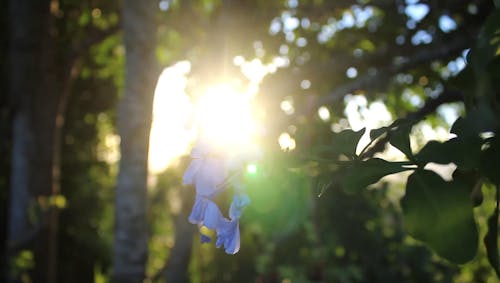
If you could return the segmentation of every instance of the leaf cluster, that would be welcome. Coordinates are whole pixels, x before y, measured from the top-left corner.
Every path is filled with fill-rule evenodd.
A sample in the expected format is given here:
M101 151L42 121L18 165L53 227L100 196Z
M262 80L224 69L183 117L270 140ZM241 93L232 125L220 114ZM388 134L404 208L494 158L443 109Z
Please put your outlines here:
M489 262L495 271L500 276L498 245L499 196L500 176L497 171L500 166L500 117L497 82L499 70L500 26L500 10L497 9L487 20L481 32L477 43L469 53L467 67L457 80L467 80L474 83L465 89L467 115L456 120L450 131L453 137L443 142L430 141L416 152L410 147L410 138L412 127L418 121L410 119L398 119L389 126L371 130L369 134L370 143L360 151L356 151L359 142L366 130L355 131L348 129L332 135L332 143L321 149L319 154L327 163L336 164L332 177L346 192L359 193L365 188L388 175L405 171L411 171L406 181L405 188L406 192L401 202L405 225L408 233L416 239L425 243L444 259L457 264L463 264L473 259L477 255L479 244L479 234L472 208L483 204L482 184L487 183L496 187L495 209L488 220L488 230L483 240ZM379 140L387 142L405 155L407 161L392 161L364 155ZM446 180L426 166L432 163L445 165L451 163L456 166L451 180Z

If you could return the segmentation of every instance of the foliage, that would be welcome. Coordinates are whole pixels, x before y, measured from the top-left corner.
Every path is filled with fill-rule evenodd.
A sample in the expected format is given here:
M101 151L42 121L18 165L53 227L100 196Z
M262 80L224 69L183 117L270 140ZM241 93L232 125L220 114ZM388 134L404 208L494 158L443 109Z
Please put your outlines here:
M452 262L462 264L472 260L476 255L478 247L478 234L473 214L473 195L481 195L482 182L487 182L495 186L499 191L498 167L499 153L498 133L499 127L498 94L493 85L498 68L498 34L500 30L500 10L495 10L485 22L477 44L471 50L468 57L469 64L459 80L472 81L476 78L476 84L469 86L470 90L464 93L468 102L466 116L457 120L450 131L456 136L444 142L429 141L415 154L410 147L410 135L412 126L416 121L398 120L388 127L372 130L372 142L386 134L389 143L401 151L408 160L403 166L398 162L369 157L365 159L361 158L362 152L358 155L353 155L353 146L359 142L360 135L354 135L354 131L346 130L334 135L333 139L351 147L350 151L341 151L350 161L340 163L339 183L347 191L357 191L377 181L386 175L405 170L413 170L406 183L406 193L401 201L406 229L410 235L426 244L442 257ZM496 207L488 221L488 231L484 239L484 243L491 266L499 275L498 244L498 197L496 197ZM447 181L437 174L424 168L429 163L445 164L453 163L457 166L452 180ZM332 148L343 149L332 143ZM467 68L472 68L473 72L468 72Z
M196 235L189 270L191 282L483 282L495 272L500 272L498 249L499 122L498 82L500 78L498 1L312 1L253 1L161 0L169 8L159 12L157 58L163 66L189 59L192 67L188 91L194 98L206 85L224 80L246 80L232 62L238 54L248 60L256 58L263 63L282 62L281 66L264 78L256 99L266 127L262 143L266 149L265 160L258 164L256 173L245 176L252 202L241 219L241 251L231 258L212 246L200 244ZM107 280L110 273L113 217L113 189L117 170L112 151L115 129L115 109L124 81L124 52L120 30L119 2L104 2L65 0L50 14L56 19L58 48L75 56L75 78L72 84L64 131L61 194L67 205L61 210L58 238L59 282ZM149 190L150 255L147 269L148 279L159 281L169 259L176 257L174 234L179 228L174 211L183 164L159 176L157 185ZM349 125L346 109L350 99L365 97L366 108L376 102L383 103L395 122L365 128ZM421 123L447 128L445 117L436 110L442 104L458 102L465 110L463 117L453 122L448 140L430 141L415 147L415 139ZM0 154L10 156L10 110L7 97L0 98ZM278 150L276 139L282 133L287 133L298 142L294 150L284 153ZM444 179L429 169L429 163L457 165L451 179ZM16 260L18 270L33 268L32 252L26 249ZM8 159L4 158L1 165L0 188L7 187L9 180ZM385 148L398 149L405 158L396 161L380 154ZM406 11L425 7L429 10L419 20ZM293 105L294 113L283 113L280 104L286 100ZM315 112L322 106L329 110L330 117L324 120ZM2 77L0 90L8 90L8 78ZM7 204L7 189L0 194L1 204ZM2 33L2 52L7 50L6 33ZM222 206L231 199L223 194L218 200ZM453 22L447 29L440 26L442 19ZM10 23L2 21L0 25L2 32ZM424 247L421 242L431 248L440 258Z

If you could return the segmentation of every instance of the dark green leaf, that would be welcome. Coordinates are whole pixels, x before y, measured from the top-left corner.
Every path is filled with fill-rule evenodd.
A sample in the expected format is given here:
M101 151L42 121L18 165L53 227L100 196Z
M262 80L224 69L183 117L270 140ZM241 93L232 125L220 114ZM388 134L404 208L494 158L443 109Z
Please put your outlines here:
M355 131L349 129L344 130L337 134L333 136L332 149L334 151L343 154L350 158L356 156L356 148L359 141L365 132L365 128Z
M498 171L500 167L500 141L499 137L495 137L490 144L488 142L488 148L482 152L481 157L481 162L480 167L481 171L492 183L496 184L500 184L500 175Z
M477 170L462 170L457 168L452 175L454 181L460 182L464 184L469 188L470 192L470 199L472 200L474 207L476 207L482 204L484 196L483 197L482 186L483 182L481 176Z
M410 235L424 242L440 256L453 262L461 264L473 259L477 252L478 244L478 234L472 211L472 206L469 196L470 191L464 183L456 181L447 182L434 172L425 170L417 170L409 177L406 187L406 193L401 202L403 210L405 225Z
M470 134L479 135L477 134L490 131L494 131L498 126L498 118L494 112L490 103L484 99L481 99L478 103L467 115L465 119L465 125L470 132Z
M472 63L476 70L483 70L494 57L497 56L497 50L499 43L498 39L500 35L498 31L500 28L500 9L496 9L489 15L484 24L480 32L480 36L476 40L475 44L469 53L468 59Z
M415 159L422 167L431 162L442 164L454 163L460 168L467 170L473 169L478 167L481 147L482 142L479 137L473 138L472 137L468 139L453 138L443 143L435 141L430 141L415 155Z
M499 125L499 121L498 117L494 112L491 106L488 102L482 99L474 105L465 118L458 118L452 126L450 132L455 134L459 137L466 139L473 138L477 138L480 133L495 131Z
M345 190L351 192L357 192L378 181L384 176L412 169L403 167L398 163L389 162L378 158L374 158L364 161L358 161L354 162L343 170L340 178L342 178L341 183Z
M458 136L462 136L464 132L465 124L465 120L463 117L459 117L453 124L450 130L450 132Z
M397 127L390 132L390 144L392 145L402 152L411 160L413 156L410 145L410 140L409 136L411 132L412 126L411 121L401 120L401 122L397 123Z
M381 127L383 128L374 129L370 130L370 139L373 140L379 137L388 131L388 127Z

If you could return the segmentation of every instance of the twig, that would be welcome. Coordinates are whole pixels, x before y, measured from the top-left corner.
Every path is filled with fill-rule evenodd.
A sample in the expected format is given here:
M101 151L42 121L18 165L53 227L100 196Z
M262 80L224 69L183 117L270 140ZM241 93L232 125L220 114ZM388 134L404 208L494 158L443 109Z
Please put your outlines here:
M419 47L415 55L400 63L384 68L373 74L368 73L349 83L337 87L333 92L318 99L314 105L313 110L323 105L333 104L343 98L346 94L355 92L357 90L369 88L373 88L375 86L385 85L391 77L397 74L411 69L421 64L428 63L438 59L446 58L458 54L470 46L471 42L471 37L467 35L458 36L451 40L447 45L443 45L441 42L424 47Z
M435 112L437 108L441 105L446 103L459 102L464 100L464 96L460 91L454 90L445 90L436 98L429 98L425 103L423 107L418 110L410 113L404 118L409 120L413 125L422 120L428 115ZM385 134L385 136L377 140L373 146L367 150L362 154L361 158L368 158L373 157L375 153L383 151L385 149L385 145L389 142L389 136Z

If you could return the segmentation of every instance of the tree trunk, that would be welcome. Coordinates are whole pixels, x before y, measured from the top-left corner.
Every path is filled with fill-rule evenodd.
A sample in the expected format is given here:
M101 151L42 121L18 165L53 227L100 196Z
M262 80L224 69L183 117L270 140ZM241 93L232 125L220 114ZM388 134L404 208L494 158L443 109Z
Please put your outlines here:
M193 237L196 226L188 222L188 218L192 208L194 197L194 190L191 188L175 187L174 189L180 191L179 198L181 205L180 211L172 212L175 231L175 241L166 265L164 276L166 283L190 283L188 269L192 251Z
M155 40L156 28L155 21L156 1L149 1L124 0L122 11L126 55L125 86L124 95L118 110L118 131L121 138L121 153L120 168L115 195L115 224L113 268L113 282L142 282L145 277L145 265L147 258L147 234L148 228L146 218L147 172L147 159L150 129L152 117L152 107L155 84L158 76L155 55Z
M7 237L8 258L12 259L21 250L27 249L33 251L35 265L29 276L36 282L56 282L56 254L57 208L51 205L50 197L58 193L58 180L59 164L53 161L58 152L56 147L55 138L63 123L56 123L61 100L61 87L69 76L64 68L66 64L57 64L55 55L56 51L56 44L51 32L54 27L50 11L50 0L36 1L23 1L11 0L9 4L10 31L9 68L10 72L9 87L11 106L13 110L12 141L12 159L11 163L9 221Z

